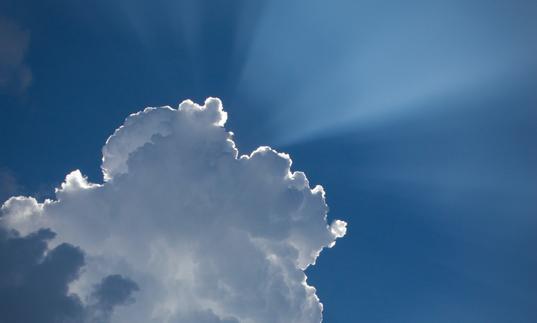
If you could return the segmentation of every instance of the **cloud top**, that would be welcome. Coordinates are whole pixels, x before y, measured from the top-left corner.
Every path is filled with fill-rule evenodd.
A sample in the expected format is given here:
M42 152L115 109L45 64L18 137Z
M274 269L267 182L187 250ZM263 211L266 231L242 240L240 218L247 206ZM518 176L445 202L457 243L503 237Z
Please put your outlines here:
M50 247L63 243L79 246L87 255L83 272L68 288L86 302L98 295L95 285L109 292L111 308L121 304L112 312L101 306L101 311L109 316L113 322L182 322L301 323L322 321L322 306L313 288L307 284L304 270L315 262L323 248L333 246L336 239L345 236L346 222L337 220L328 225L324 189L320 186L311 187L304 173L291 171L291 158L268 147L260 147L248 155L240 156L230 133L224 127L227 117L219 99L209 97L202 106L186 100L176 109L168 107L149 108L128 117L107 141L103 149L103 184L89 183L79 170L68 174L65 181L56 191L56 199L38 202L32 197L13 197L2 206L4 226L29 234L41 228L49 228L58 234ZM125 289L116 293L114 288L119 286ZM129 277L129 281L121 281L119 277ZM129 295L136 293L136 303Z

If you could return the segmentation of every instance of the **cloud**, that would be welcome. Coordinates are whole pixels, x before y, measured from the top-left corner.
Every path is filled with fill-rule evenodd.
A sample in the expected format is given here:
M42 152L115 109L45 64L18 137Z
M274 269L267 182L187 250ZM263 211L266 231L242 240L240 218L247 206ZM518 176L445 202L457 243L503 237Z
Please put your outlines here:
M0 229L0 252L2 261L0 267L0 312L2 316L2 321L11 322L52 322L78 318L83 308L78 298L67 294L67 284L74 279L83 263L83 256L80 250L68 244L62 244L51 250L45 255L47 243L54 235L50 230L43 229L24 237Z
M117 274L106 276L99 284L94 287L94 291L91 296L90 301L92 304L87 311L87 321L96 323L103 322L108 322L116 306L125 305L135 302L135 300L131 294L140 290L136 283L129 279Z
M10 231L0 228L0 285L0 321L14 323L40 322L44 323L63 322L108 322L115 306L124 304L135 290L136 284L129 280L117 275L112 275L105 278L98 286L94 287L94 297L92 306L85 306L76 294L69 293L68 285L78 277L80 270L84 264L84 254L80 249L65 242L49 250L47 242L56 236L50 229L41 229L26 236L21 236L15 231ZM92 319L98 316L98 320Z
M100 293L95 290L101 279L112 272L131 278L137 285L112 280L110 288L114 295L107 299L111 305L130 304L116 309L111 315L111 322L181 322L301 323L322 321L322 306L313 287L308 286L304 269L314 264L322 249L334 245L336 239L345 235L347 223L337 220L328 225L325 194L321 186L311 187L304 173L290 171L291 160L287 154L279 153L268 147L260 147L248 155L239 156L232 134L223 127L227 117L219 99L208 98L203 106L184 100L176 110L169 107L149 108L128 117L107 141L103 149L102 169L105 180L103 184L90 183L78 170L71 172L56 192L56 199L39 202L31 197L13 197L2 206L3 224L26 234L44 227L53 229L58 235L50 244L72 243L83 249L87 256L83 272L70 286L70 290L87 302ZM122 295L135 292L137 297L134 304ZM124 286L125 292L114 293L117 286Z
M30 40L30 36L28 31L22 28L14 22L4 17L0 17L0 41L2 45L0 48L0 90L3 90L14 93L20 93L25 91L32 81L32 73L28 65L26 64L25 59Z
M3 202L11 196L12 196L22 189L22 188L14 174L10 169L0 166L0 202L4 203Z

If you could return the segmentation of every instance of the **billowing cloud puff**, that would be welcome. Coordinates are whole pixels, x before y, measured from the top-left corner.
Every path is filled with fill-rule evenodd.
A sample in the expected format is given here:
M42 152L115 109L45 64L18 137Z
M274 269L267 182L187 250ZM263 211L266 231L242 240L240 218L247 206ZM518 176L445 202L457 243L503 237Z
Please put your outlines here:
M87 301L96 297L95 288L109 275L118 274L131 279L136 285L115 282L135 294L135 298L114 302L114 295L107 299L111 305L100 310L111 317L113 322L256 323L313 323L322 321L322 306L313 288L307 284L304 270L314 263L323 248L334 246L335 239L345 235L347 223L337 220L327 225L327 207L322 186L311 187L304 173L290 171L291 163L289 156L263 146L248 155L239 156L232 137L223 127L227 117L219 99L209 98L202 107L186 100L176 110L169 107L148 108L127 118L125 122L108 140L103 149L102 168L105 180L103 184L91 184L78 170L70 173L56 193L56 199L40 203L31 197L13 197L3 205L3 225L27 234L47 227L57 233L51 247L67 242L84 250L87 259L79 277L70 284L70 292Z

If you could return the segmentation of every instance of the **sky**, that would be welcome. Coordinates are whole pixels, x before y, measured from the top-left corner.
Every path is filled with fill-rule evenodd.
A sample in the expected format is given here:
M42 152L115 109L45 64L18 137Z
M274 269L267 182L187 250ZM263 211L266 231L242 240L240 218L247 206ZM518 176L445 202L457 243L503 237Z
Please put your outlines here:
M24 300L35 290L59 290L52 299L62 312L89 320L119 322L134 314L142 316L159 296L179 303L167 309L169 322L271 322L318 322L318 301L296 284L283 291L262 288L271 276L251 276L261 267L301 281L303 269L323 305L323 322L462 322L535 322L537 318L537 95L537 3L528 0L376 1L191 0L187 1L58 1L0 0L0 201L16 196L31 196L3 209L3 220L29 209L48 215L42 222L9 222L19 235L0 229L0 256L9 264L0 269L5 276L28 273L28 284L15 289L2 282L0 299L11 299L11 309L39 308L43 317L55 317L39 297L29 303ZM140 220L138 236L153 241L158 237L176 249L177 262L197 261L205 278L226 281L229 289L280 301L283 293L300 303L270 303L261 311L258 304L194 283L183 294L163 293L155 281L164 280L173 262L156 271L131 258L99 252L101 231L110 235L110 248L131 256L139 246L124 228L129 216ZM221 232L212 226L197 237L184 233L184 240L174 241L166 207L196 214L211 213L210 224L229 217ZM253 211L261 221L272 214L287 214L297 202L297 192L281 190L287 184L312 201L310 222L257 223L229 215ZM212 191L214 198L238 199L228 209L189 194L188 190ZM264 254L298 262L297 268L254 261ZM292 171L304 171L311 186L303 186L301 176L281 178L290 157ZM217 157L213 146L198 143L199 138L213 138L229 157ZM121 208L116 218L105 217L106 210L132 203L140 197L138 208ZM263 238L263 248L241 235L232 235L233 229ZM310 259L303 255L329 245L339 237L335 246ZM198 258L178 246L199 243ZM124 121L131 113L167 105L173 108L150 111ZM166 118L187 120L183 129L168 125ZM16 255L28 253L27 263L7 262ZM201 216L189 216L179 226L195 225ZM198 313L183 310L192 295ZM157 225L141 221L153 209ZM58 275L46 288L38 277ZM220 97L222 106L206 104L207 97ZM227 262L222 252L235 262L227 271L221 270ZM345 235L336 219L349 223ZM251 264L252 271L242 273L240 264ZM324 200L328 206L328 219L322 220ZM269 146L290 156L280 155L259 146ZM40 205L48 198L59 202L51 206ZM232 157L236 155L263 156L241 160ZM179 104L189 98L194 102L178 110ZM286 248L275 249L286 234ZM245 288L235 280L245 274ZM281 184L266 183L265 174ZM179 193L178 205L168 192ZM314 189L321 184L326 196ZM260 189L242 191L251 184Z

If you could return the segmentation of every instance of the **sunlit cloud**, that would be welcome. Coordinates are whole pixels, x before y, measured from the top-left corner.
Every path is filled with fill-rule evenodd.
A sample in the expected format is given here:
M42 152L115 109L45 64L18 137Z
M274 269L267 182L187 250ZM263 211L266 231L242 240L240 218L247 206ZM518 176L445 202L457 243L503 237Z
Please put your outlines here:
M38 202L34 197L13 197L3 204L0 224L8 230L16 229L29 240L36 231L40 247L45 250L46 241L51 240L49 248L67 249L76 261L56 289L48 291L80 307L74 314L91 316L88 322L160 322L235 323L239 322L274 323L318 323L322 321L322 305L313 286L309 285L304 270L314 265L322 250L335 246L335 240L346 235L346 222L339 220L328 223L324 189L319 185L312 187L303 172L291 170L291 159L288 155L264 146L240 157L231 132L224 129L227 116L219 99L210 98L201 106L188 100L181 103L177 110L170 107L150 108L129 116L107 141L103 149L102 169L105 183L92 183L77 170L70 172L55 193L55 199ZM122 292L114 296L114 285ZM87 322L68 316L66 320ZM61 262L54 269L62 271ZM38 231L48 227L53 231ZM69 283L69 295L64 288ZM40 304L42 299L32 300Z

